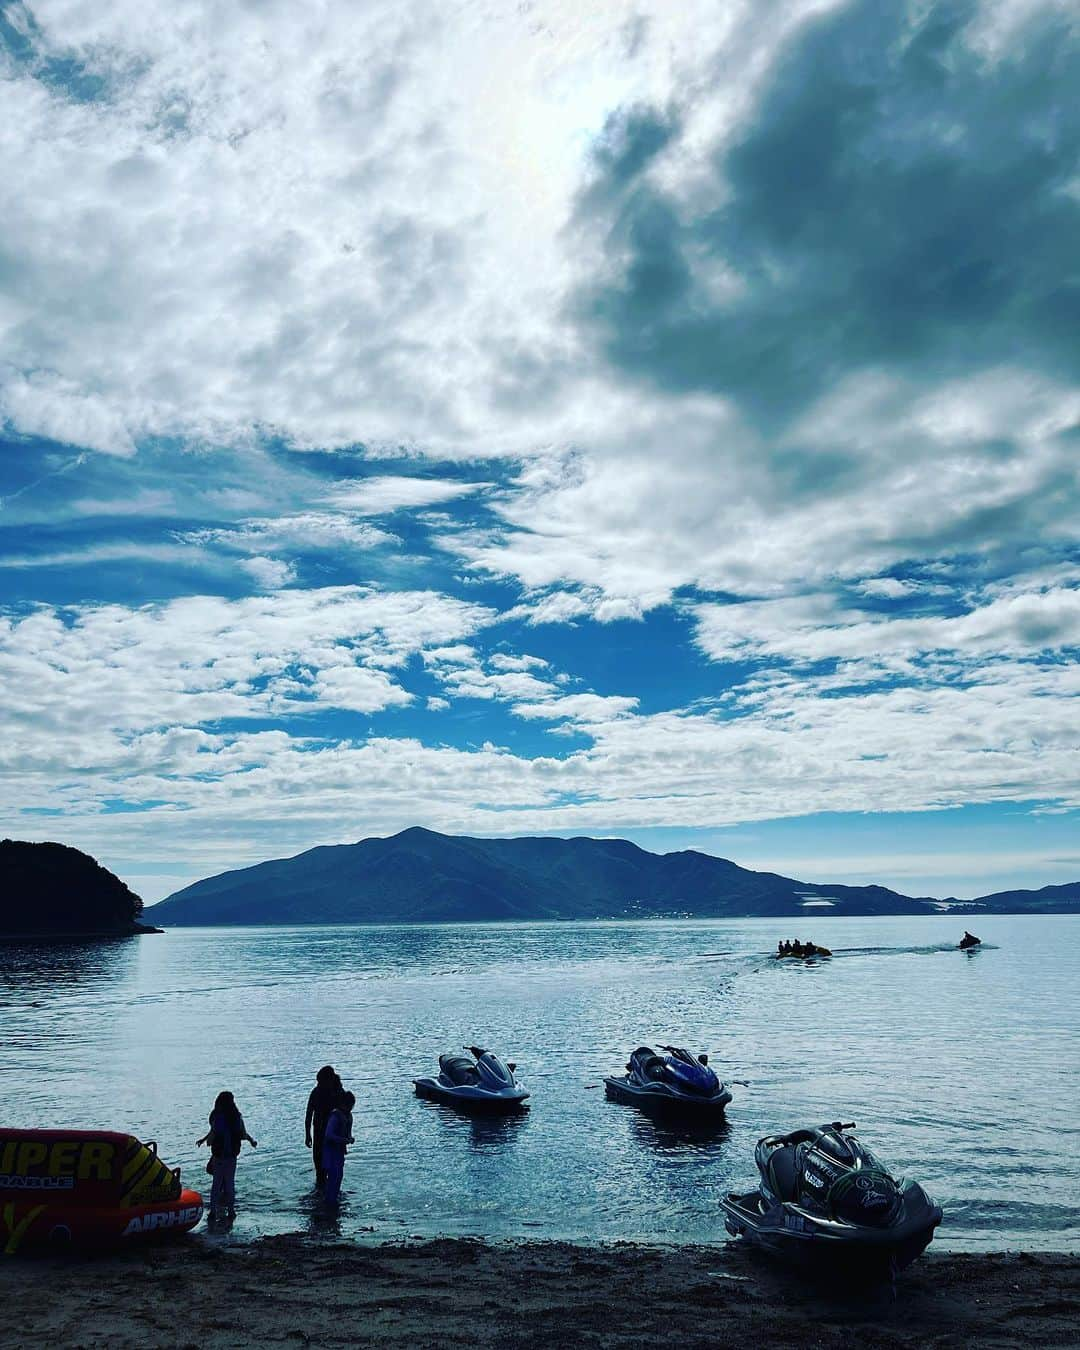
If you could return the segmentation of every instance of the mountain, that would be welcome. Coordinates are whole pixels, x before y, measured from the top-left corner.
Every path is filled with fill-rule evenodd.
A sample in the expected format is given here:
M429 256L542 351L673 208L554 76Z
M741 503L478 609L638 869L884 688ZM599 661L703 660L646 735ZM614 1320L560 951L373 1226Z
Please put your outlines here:
M46 938L121 935L156 931L138 922L144 903L121 880L82 851L55 842L37 843L6 839L0 842L0 938L21 937Z
M952 906L958 912L973 913L977 911L1008 914L1031 913L1080 913L1080 881L1058 885L1049 885L1037 890L1009 890L983 896L967 905Z
M625 840L547 837L488 839L448 836L415 827L388 838L369 838L353 844L315 848L292 858L272 861L199 881L171 895L148 911L154 922L177 925L404 922L583 919L667 916L720 917L810 917L814 915L895 915L936 913L937 902L929 898L911 898L879 886L821 885L745 869L727 860L690 850L657 856Z

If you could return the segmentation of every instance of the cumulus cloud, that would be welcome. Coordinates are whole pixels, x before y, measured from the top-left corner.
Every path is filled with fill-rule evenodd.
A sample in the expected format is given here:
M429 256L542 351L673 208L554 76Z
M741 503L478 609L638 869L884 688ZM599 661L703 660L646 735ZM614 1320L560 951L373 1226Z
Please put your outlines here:
M267 428L306 448L356 445L495 454L531 449L539 426L569 425L558 392L576 347L559 305L569 262L560 237L592 138L622 101L664 97L685 66L694 66L709 6L695 0L634 26L622 0L600 0L585 17L573 4L550 3L542 20L513 6L470 9L375 0L359 9L318 0L298 11L272 5L228 14L207 3L182 12L162 1L91 7L65 0L38 0L6 9L0 178L8 255L3 413L17 429L120 455L150 436L174 435L227 444Z
M1040 592L1026 592L998 598L954 616L873 617L837 609L830 597L820 596L730 605L702 605L696 610L699 646L712 658L727 660L776 657L804 662L835 660L886 661L896 657L908 659L946 654L963 661L991 654L1031 658L1080 646L1080 589L1051 588Z
M493 617L487 609L428 592L382 592L356 587L336 587L313 591L293 589L237 601L198 595L135 609L111 604L58 610L42 606L24 617L9 616L0 623L0 670L10 695L1 714L5 729L4 763L25 770L43 757L53 764L68 746L71 768L92 766L101 746L118 763L125 753L123 737L170 727L192 729L230 719L288 718L334 708L369 711L409 702L411 695L389 674L425 646L475 632Z
M260 588L266 590L276 590L292 581L295 577L295 570L292 564L271 558L258 556L242 560L240 565L255 581Z

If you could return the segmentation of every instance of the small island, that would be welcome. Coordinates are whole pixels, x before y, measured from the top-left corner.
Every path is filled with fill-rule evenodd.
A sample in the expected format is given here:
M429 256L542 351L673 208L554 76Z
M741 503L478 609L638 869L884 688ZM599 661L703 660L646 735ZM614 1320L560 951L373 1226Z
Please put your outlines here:
M37 843L7 839L0 841L0 940L49 941L125 936L162 931L139 921L143 910L143 900L93 858L75 848L52 842Z

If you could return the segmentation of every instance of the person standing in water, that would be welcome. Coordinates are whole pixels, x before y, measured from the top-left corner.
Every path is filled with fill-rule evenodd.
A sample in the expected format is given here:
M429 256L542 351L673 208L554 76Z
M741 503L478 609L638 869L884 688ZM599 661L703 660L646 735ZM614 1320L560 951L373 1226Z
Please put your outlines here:
M212 1221L226 1216L235 1217L235 1170L242 1143L246 1139L253 1148L258 1146L256 1140L249 1135L232 1093L224 1090L217 1097L209 1117L209 1131L196 1142L197 1147L207 1142L211 1147L213 1180L208 1218Z
M343 1177L344 1163L348 1145L354 1142L352 1134L352 1111L355 1104L355 1095L347 1091L339 1099L327 1122L324 1138L323 1162L326 1176L325 1193L328 1202L335 1205L338 1201Z
M323 1186L327 1179L323 1159L324 1138L329 1117L341 1098L343 1090L340 1077L331 1066L325 1065L316 1074L316 1085L309 1095L305 1120L305 1144L312 1152L317 1187Z

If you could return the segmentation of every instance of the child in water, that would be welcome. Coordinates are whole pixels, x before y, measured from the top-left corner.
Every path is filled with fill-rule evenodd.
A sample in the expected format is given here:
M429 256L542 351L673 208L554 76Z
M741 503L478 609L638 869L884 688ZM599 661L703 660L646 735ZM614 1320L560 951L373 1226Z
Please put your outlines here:
M325 1195L329 1203L336 1204L339 1198L347 1146L354 1142L352 1134L352 1110L355 1104L355 1096L350 1092L345 1092L330 1115L326 1127L323 1146L323 1164L325 1175Z
M231 1218L235 1216L235 1177L236 1161L241 1149L242 1141L246 1139L254 1149L258 1143L249 1135L232 1093L225 1091L218 1094L209 1117L209 1131L196 1142L197 1146L209 1142L212 1153L212 1169L213 1181L208 1219L214 1221L227 1215Z

